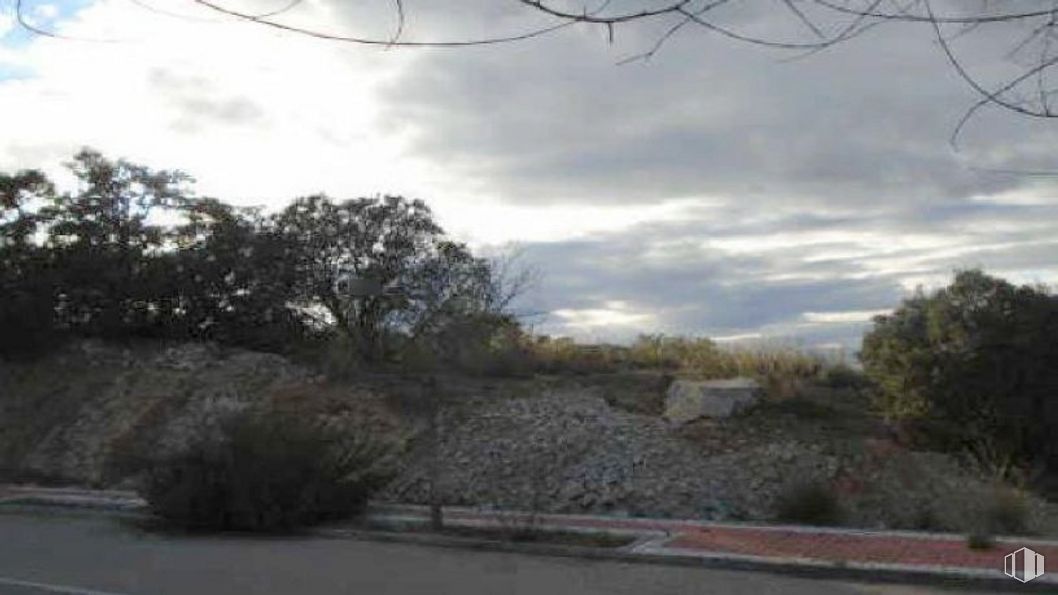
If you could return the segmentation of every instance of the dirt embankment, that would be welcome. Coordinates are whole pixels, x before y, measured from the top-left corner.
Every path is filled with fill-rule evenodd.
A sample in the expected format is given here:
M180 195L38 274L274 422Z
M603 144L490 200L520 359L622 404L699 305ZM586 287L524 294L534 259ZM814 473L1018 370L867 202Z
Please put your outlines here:
M433 465L441 465L442 497L449 504L530 510L720 519L771 520L777 497L793 484L813 481L836 490L849 524L861 526L961 530L986 504L993 486L941 454L906 451L885 438L876 421L847 394L832 394L821 400L767 403L737 417L673 428L659 417L667 377L649 374L569 378L500 379L446 378L441 381L446 400L438 446L421 439L422 412L417 410L418 382L398 376L368 376L343 385L328 384L314 372L278 356L199 344L116 346L84 341L33 364L0 364L0 471L6 480L50 480L96 486L130 484L115 462L128 455L176 448L230 412L269 399L302 410L350 419L395 440L398 474L381 498L425 504Z
M189 344L171 346L149 343L120 347L93 341L78 342L46 358L29 364L0 364L0 467L9 476L95 485L102 485L117 479L108 473L109 462L120 449L157 442L179 442L223 411L242 407L278 387L311 380L311 373L276 355L224 350L211 345Z

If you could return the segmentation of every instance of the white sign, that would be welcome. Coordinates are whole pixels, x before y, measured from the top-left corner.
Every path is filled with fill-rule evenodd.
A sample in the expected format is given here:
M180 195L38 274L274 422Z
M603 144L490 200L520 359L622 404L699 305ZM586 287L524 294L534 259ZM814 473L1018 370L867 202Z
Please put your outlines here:
M1045 566L1044 556L1030 549L1024 547L1005 556L1004 563L1004 570L1005 574L1024 583L1030 581L1043 575L1045 570Z

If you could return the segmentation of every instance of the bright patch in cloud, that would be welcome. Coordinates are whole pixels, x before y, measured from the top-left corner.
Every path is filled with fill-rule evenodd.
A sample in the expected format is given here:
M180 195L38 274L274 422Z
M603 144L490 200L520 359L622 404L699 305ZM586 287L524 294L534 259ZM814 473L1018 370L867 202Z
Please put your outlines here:
M562 319L562 324L567 327L581 331L602 329L608 327L621 327L648 326L655 321L655 316L649 313L633 311L626 303L619 301L610 301L600 308L576 309L562 309L556 310L552 313Z
M762 333L755 332L753 333L745 333L712 337L714 341L722 343L734 343L758 340L765 337Z
M445 201L441 203L440 218L446 230L473 244L501 244L511 242L550 242L588 236L599 233L625 231L637 225L678 221L691 209L701 208L701 202L693 199L675 199L648 205L625 206L551 205L536 207L484 200Z
M0 38L2 38L14 28L15 24L15 20L13 16L5 12L0 12Z
M803 314L804 320L810 323L844 323L869 322L873 317L890 313L892 310L885 309L881 310L844 311L840 312L806 312Z

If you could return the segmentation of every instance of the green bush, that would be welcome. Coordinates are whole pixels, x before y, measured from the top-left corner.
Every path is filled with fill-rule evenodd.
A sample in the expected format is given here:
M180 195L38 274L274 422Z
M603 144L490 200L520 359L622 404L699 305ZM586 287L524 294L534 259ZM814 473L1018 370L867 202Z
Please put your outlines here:
M776 520L788 523L815 525L836 525L841 523L844 517L843 511L834 489L826 484L813 481L793 483L786 487L776 499L774 512Z
M165 520L189 528L229 530L281 531L356 514L363 508L371 494L383 484L389 473L379 464L385 453L381 443L366 435L351 435L325 423L289 412L266 411L239 414L223 422L216 434L197 441L179 453L149 462L143 478L142 494L155 514Z
M1017 469L1033 465L1058 471L1058 341L1058 299L1040 287L1019 287L976 271L959 272L951 285L928 296L921 292L906 301L892 315L876 317L873 329L865 336L861 356L867 375L878 385L878 405L888 418L898 420L927 447L968 452L980 463L1001 475L1013 476Z
M967 535L967 547L973 550L989 550L994 548L996 544L995 538L991 535L987 533L978 532L974 532Z
M826 368L821 375L821 382L826 386L836 389L844 389L861 390L869 387L872 383L863 371L855 369L846 364L838 364L833 366Z

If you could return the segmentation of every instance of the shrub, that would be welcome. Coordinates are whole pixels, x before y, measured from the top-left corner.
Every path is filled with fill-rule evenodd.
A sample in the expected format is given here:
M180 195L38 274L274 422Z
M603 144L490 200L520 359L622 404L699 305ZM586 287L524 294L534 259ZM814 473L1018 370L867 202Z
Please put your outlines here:
M628 359L628 348L603 344L590 345L578 344L568 337L553 338L546 336L538 336L528 345L535 367L543 373L584 375L598 373L609 373L617 371Z
M1023 493L1012 489L996 489L986 504L982 515L982 519L990 533L1006 535L1024 534L1030 529L1030 510L1028 500Z
M867 375L878 385L878 404L887 417L900 421L926 446L944 450L969 452L980 463L1001 475L1012 476L1017 468L1037 465L1054 470L1058 467L1058 399L1054 398L1058 381L1058 343L1052 339L1058 334L1058 299L1041 288L1026 286L1019 287L976 271L959 272L951 285L928 296L921 292L906 301L892 315L876 317L873 329L865 335L861 356Z
M979 532L969 533L967 537L967 547L974 550L988 550L994 548L996 544L995 538L990 534Z
M828 421L835 422L841 418L841 412L830 406L801 397L793 397L786 399L767 403L766 408L772 412L789 414L801 419L808 420Z
M379 463L384 452L379 442L366 435L349 435L321 421L274 410L236 414L222 423L218 432L195 442L182 451L150 462L143 477L142 494L155 514L168 521L190 528L275 531L285 530L352 515L361 510L374 490L381 486L388 475Z
M844 389L861 390L870 387L870 380L863 371L855 369L845 364L838 364L827 368L822 374L821 379L823 384L831 388L838 389Z
M795 483L789 486L780 493L775 503L775 519L783 522L814 525L835 525L841 523L844 515L840 503L834 490L828 485L818 482L811 481Z

